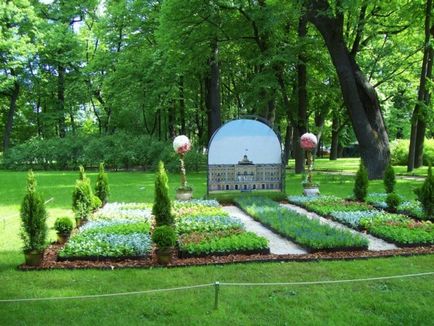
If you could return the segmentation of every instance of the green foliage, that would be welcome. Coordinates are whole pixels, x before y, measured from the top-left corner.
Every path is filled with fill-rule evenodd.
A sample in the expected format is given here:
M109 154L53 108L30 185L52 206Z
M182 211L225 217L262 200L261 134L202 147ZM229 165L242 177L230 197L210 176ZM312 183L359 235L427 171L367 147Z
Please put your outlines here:
M408 157L409 143L409 139L398 139L390 142L391 158L392 164L397 165L407 165ZM434 139L425 139L424 144L424 154L423 161L424 165L428 165L430 162L434 162Z
M364 201L367 195L368 189L368 183L369 183L367 170L362 160L360 162L359 168L357 172L355 177L355 181L354 185L353 192L355 199L356 199L360 201Z
M383 180L386 193L393 193L394 191L395 186L396 182L395 177L395 173L393 167L391 163L389 163L385 171Z
M425 214L428 219L434 219L434 177L432 173L432 167L430 163L428 170L428 174L421 188L416 189L416 194L418 199L421 203Z
M386 198L386 203L389 210L393 212L397 212L398 206L400 205L401 201L401 199L399 195L393 192L392 192L388 194Z
M155 228L152 235L152 241L160 248L166 248L173 247L176 243L177 237L175 229L171 226L167 225L163 225Z
M164 165L164 163L160 161L158 167L155 179L155 193L154 202L153 206L152 211L155 217L156 223L158 226L165 225L172 225L174 221L172 210L171 201L169 197L168 190L169 192L168 179L167 174Z
M109 186L108 177L104 170L104 163L100 163L99 167L99 171L96 182L95 190L95 194L101 201L102 205L103 205L107 202L110 192Z
M24 143L11 148L4 160L5 166L9 169L21 170L30 168L35 169L53 170L76 169L81 165L88 167L97 167L94 162L104 162L105 168L116 169L129 169L135 167L140 167L146 170L156 168L160 160L164 162L167 169L172 172L177 172L179 168L179 163L171 143L161 141L146 135L136 135L120 131L110 135L101 136L91 135L81 135L47 139L33 138ZM206 156L196 151L192 150L185 155L184 161L187 170L192 171L204 170L206 163Z
M36 189L36 179L31 169L28 174L27 183L27 191L21 205L20 214L22 224L21 233L21 237L24 243L24 247L23 248L24 252L41 251L45 248L47 233L47 228L46 223L47 215L43 199Z
M58 234L65 235L69 235L71 232L73 228L73 224L71 220L67 217L60 217L62 218L57 218L54 224L54 228Z

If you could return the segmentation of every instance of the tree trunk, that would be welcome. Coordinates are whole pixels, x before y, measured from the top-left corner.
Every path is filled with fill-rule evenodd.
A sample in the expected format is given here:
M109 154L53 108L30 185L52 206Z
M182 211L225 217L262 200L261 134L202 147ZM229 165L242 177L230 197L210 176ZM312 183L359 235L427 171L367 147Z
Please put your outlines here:
M425 29L424 50L422 64L417 101L412 115L412 119L410 139L409 152L407 166L407 171L410 172L415 168L417 157L423 156L423 140L425 132L425 123L421 122L423 119L423 110L422 106L426 96L427 91L426 86L426 82L428 75L429 66L431 65L432 70L432 63L429 64L431 54L431 61L432 59L432 54L430 42L431 35L430 30L431 24L430 20L432 7L432 0L427 0L425 14ZM421 130L418 129L420 124Z
M176 135L176 103L177 102L173 101L172 102L168 109L168 134L169 132L168 138L170 139L174 139Z
M379 179L383 177L384 171L390 159L389 142L376 91L367 79L360 69L355 60L350 54L343 38L343 16L331 17L322 13L333 11L326 0L311 0L309 8L309 19L316 27L323 37L338 75L339 80L345 105L346 105L359 146L362 159L368 170L368 175L370 179Z
M297 124L295 129L293 142L295 146L294 150L295 162L295 172L296 174L304 172L305 160L305 154L300 145L300 138L307 130L307 87L307 82L306 56L302 52L298 55L297 72L297 87L298 109L298 115L296 120ZM299 21L298 30L298 37L300 41L303 41L307 33L307 20L305 16L302 16Z
M338 117L334 116L332 122L332 126L331 145L330 156L330 160L337 160L338 154L339 134L340 129Z
M219 75L218 48L218 44L216 39L211 41L211 55L209 59L209 73L207 77L206 75L205 82L206 97L205 99L207 111L208 119L208 143L211 138L213 134L221 125L220 98Z
M20 87L19 83L15 79L13 88L11 91L9 104L9 108L8 112L4 131L3 142L3 151L5 154L8 150L10 146L10 140L13 128L13 124L16 111L18 96L19 98Z
M416 140L415 149L415 158L414 167L417 168L423 166L423 154L424 144L426 129L426 122L429 115L427 111L429 107L430 103L430 91L426 88L424 96L424 107L422 110L422 114L420 114L418 119L417 126ZM432 80L433 56L434 52L432 46L429 50L426 78L428 80Z
M180 94L179 93L180 98L179 101L180 107L181 133L182 135L186 135L186 127L185 110L185 106L184 87L184 77L182 76L180 76L179 86L179 90Z
M57 111L58 117L59 135L62 139L66 136L66 132L65 111L64 107L65 105L65 100L64 96L65 88L65 72L66 70L64 66L60 65L58 67L57 91L57 95L58 107L57 106L58 112Z

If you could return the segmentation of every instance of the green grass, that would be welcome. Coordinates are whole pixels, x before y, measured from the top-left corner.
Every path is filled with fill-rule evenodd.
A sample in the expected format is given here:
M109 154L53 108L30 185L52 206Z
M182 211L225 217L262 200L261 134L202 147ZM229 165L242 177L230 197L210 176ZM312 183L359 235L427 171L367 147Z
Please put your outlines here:
M231 323L235 325L334 324L388 325L403 324L429 325L434 318L432 306L434 289L433 275L419 278L346 284L272 287L222 287L220 293L220 306L218 311L213 310L214 291L211 287L186 291L96 299L15 303L0 303L0 325L55 325L64 323L86 325L95 323L107 325L132 324L162 325L166 324L211 325ZM51 271L21 272L16 270L16 266L24 261L20 249L18 209L25 190L25 173L0 171L0 299L81 295L133 291L215 282L278 282L358 278L434 271L434 256L403 257L349 261L298 263L257 263L216 266L167 269L148 269ZM71 195L76 173L66 172L37 172L36 176L41 190L47 199L53 197L53 201L48 204L51 226L57 216L71 216ZM153 198L153 173L130 172L109 173L112 192L111 201L142 201L151 202ZM321 191L326 194L335 194L339 196L350 196L352 189L352 177L314 175L315 180L321 181ZM205 195L206 173L188 174L189 182L195 187L195 197ZM414 199L412 189L422 183L418 181L398 180L397 192ZM300 194L302 190L300 183L301 176L288 175L286 189L289 194ZM180 178L176 175L169 175L172 196ZM382 192L382 183L377 181L370 184L370 191ZM89 173L90 178L94 181L96 173ZM55 239L55 232L51 231L51 239ZM5 222L1 219L11 215Z
M314 169L318 171L344 172L349 173L356 173L358 169L360 160L359 158L339 158L338 160L332 161L327 158L316 158L315 161ZM425 166L419 168L409 173L406 166L394 166L395 173L398 175L415 176L426 176L427 172L427 167ZM289 160L288 167L293 169L295 165L294 160Z

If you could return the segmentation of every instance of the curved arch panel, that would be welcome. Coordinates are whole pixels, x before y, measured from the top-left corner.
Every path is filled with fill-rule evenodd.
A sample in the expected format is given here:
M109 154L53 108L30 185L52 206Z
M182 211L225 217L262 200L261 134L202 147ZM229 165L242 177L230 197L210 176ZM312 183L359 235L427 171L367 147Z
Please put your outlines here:
M276 134L273 129L266 124L257 120L247 119L237 119L226 123L215 132L210 142L208 152L208 192L234 190L239 191L274 190L278 191L282 189L282 165L281 144L279 138Z

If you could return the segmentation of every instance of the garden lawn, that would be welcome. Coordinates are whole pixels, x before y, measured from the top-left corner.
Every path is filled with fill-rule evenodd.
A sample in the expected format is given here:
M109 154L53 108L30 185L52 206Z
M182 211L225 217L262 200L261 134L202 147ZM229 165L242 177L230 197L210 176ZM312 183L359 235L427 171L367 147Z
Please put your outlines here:
M398 324L429 325L434 319L432 304L434 297L434 276L428 276L409 279L323 285L271 287L221 287L219 310L213 311L214 290L210 288L196 289L185 291L82 300L49 301L14 303L0 303L0 325L55 325L64 323L85 325L97 323L106 325L133 324L161 325L166 324L212 325L221 324L245 325L324 324L394 325ZM262 263L166 269L91 270L20 272L15 267L24 261L20 250L18 209L25 190L26 172L4 172L0 173L0 299L81 295L133 291L215 282L278 282L347 279L434 271L434 259L432 255L425 256L362 260L301 263ZM77 173L65 172L37 172L36 176L41 190L45 193L45 198L55 198L48 205L51 226L57 216L70 215L71 195ZM109 173L112 194L111 201L126 202L153 201L153 173L120 173ZM351 178L335 176L318 176L322 184L321 191L325 194L334 194L341 197L350 196L352 187ZM195 187L195 196L205 194L206 173L189 174L189 182ZM416 181L398 180L397 191L411 199L415 198L410 189L420 184ZM301 194L300 176L288 176L287 181L288 194ZM370 188L371 192L382 192L381 181L371 182ZM178 182L178 176L170 175L171 195ZM88 173L94 183L96 174ZM55 239L55 232L51 231L51 240Z
M352 173L356 173L359 167L360 162L360 158L340 158L336 161L332 161L327 158L315 158L314 170L318 171L341 172ZM427 167L425 166L415 169L409 173L406 166L394 166L395 173L399 175L414 176L426 176L427 172ZM289 160L288 167L293 169L295 165L295 160Z

